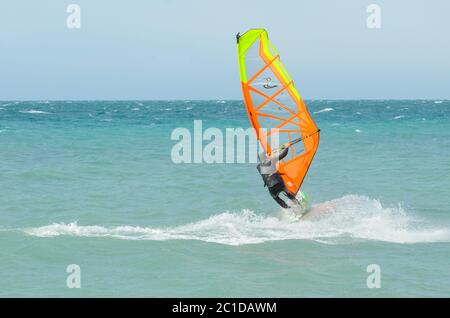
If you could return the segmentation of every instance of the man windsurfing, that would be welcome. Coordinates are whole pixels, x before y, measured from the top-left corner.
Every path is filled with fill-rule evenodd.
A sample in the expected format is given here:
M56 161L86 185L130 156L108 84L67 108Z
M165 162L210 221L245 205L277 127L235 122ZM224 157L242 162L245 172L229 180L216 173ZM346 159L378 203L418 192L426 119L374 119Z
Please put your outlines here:
M318 147L320 131L311 117L305 104L294 86L293 80L281 62L280 56L268 37L266 30L262 29L251 29L241 35L236 36L237 41L239 68L243 96L249 120L264 151L259 157L259 163L257 167L271 195L278 204L284 208L299 207L302 211L307 204L307 197L300 189ZM272 144L275 139L280 147L272 149Z
M259 156L259 164L257 165L257 169L261 176L264 182L264 186L267 186L272 198L282 207L286 209L295 206L301 208L302 212L308 211L309 207L308 199L305 193L301 192L299 196L300 200L297 199L295 194L293 194L287 189L281 176L276 167L277 163L282 160L288 155L289 147L283 145L276 153L269 157L263 151ZM289 204L280 197L283 194L292 202Z

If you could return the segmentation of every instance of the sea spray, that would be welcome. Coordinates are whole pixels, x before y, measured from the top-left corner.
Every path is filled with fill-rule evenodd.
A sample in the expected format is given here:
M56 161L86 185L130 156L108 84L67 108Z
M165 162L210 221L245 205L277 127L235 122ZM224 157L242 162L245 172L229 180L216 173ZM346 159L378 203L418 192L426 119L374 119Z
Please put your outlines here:
M87 237L110 237L119 239L138 240L194 240L231 245L239 245L263 243L268 241L289 240L309 240L332 244L337 244L354 239L372 240L396 243L450 242L450 229L430 227L423 224L406 213L402 207L384 208L379 201L362 196L354 195L348 195L341 198L322 203L328 207L322 217L311 221L299 221L282 214L277 217L259 215L247 209L237 213L226 212L212 216L206 219L174 227L158 228L126 225L114 227L106 227L94 225L80 225L76 222L70 223L57 223L45 226L25 229L25 234L41 237L52 237L64 235Z

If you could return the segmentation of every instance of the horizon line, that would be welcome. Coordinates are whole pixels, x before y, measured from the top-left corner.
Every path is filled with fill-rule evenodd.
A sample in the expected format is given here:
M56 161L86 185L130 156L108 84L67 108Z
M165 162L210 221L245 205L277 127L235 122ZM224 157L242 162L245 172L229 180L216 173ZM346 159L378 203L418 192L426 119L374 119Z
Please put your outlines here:
M0 99L0 102L41 102L46 101L50 102L77 101L138 101L238 101L243 102L245 101L242 99L186 99L176 98L172 99L168 98L166 99L157 98L153 99ZM389 100L398 101L416 100L435 101L449 101L450 98L308 98L303 98L304 101L391 101Z

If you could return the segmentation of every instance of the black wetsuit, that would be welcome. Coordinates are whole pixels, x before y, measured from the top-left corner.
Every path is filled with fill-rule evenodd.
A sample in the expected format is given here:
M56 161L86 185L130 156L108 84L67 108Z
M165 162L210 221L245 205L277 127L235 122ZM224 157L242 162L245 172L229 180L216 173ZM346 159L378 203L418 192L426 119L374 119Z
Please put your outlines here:
M287 189L279 173L276 171L275 164L282 159L287 156L289 148L286 147L279 152L275 158L270 159L266 158L265 153L260 155L260 162L257 166L257 169L261 175L263 179L265 186L267 186L270 193L273 198L278 204L284 208L289 208L286 202L283 201L279 196L283 191L289 199L296 201L295 196L290 193Z

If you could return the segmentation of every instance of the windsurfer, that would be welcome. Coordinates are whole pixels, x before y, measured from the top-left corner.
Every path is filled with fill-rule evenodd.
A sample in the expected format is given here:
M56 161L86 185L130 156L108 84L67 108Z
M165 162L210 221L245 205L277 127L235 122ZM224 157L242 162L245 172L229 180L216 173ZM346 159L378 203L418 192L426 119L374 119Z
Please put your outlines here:
M257 170L261 175L265 186L267 186L270 193L273 198L281 207L285 208L289 208L289 206L281 197L280 199L280 194L284 193L288 199L294 202L294 204L298 204L296 197L288 191L280 174L277 170L276 167L277 162L281 160L287 156L290 147L283 146L275 153L272 156L268 157L265 152L261 153L259 156L259 163L257 166Z
M291 208L294 212L307 210L309 204L306 196L300 189L319 145L319 130L311 117L305 104L302 100L294 86L292 79L281 62L280 58L273 45L269 40L265 29L252 29L237 37L238 57L241 83L245 105L250 122L255 130L258 139L265 151L259 158L258 170L271 195L278 204L284 208ZM276 128L281 147L274 151L268 146L273 144L272 130ZM270 133L259 133L262 128L269 129Z

